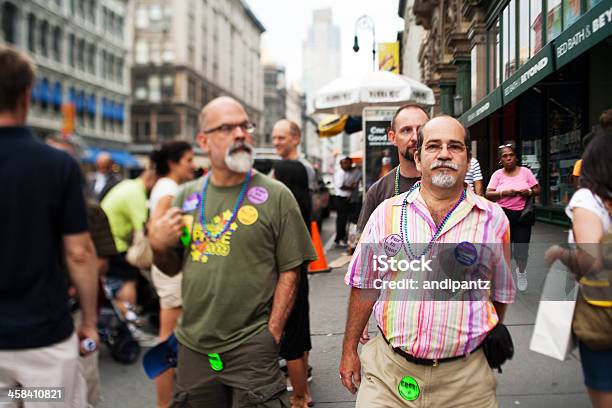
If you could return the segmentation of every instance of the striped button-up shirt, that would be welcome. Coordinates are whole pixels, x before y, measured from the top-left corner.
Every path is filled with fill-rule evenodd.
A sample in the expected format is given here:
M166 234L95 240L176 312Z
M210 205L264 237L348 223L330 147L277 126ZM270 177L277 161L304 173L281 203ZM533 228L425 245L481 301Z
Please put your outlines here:
M510 239L508 219L498 205L476 195L468 187L465 198L448 219L431 249L425 256L429 259L438 258L444 248L455 248L453 262L457 262L458 257L456 248L467 248L468 264L478 262L477 266L485 266L491 289L478 299L465 301L414 298L416 292L400 294L386 287L381 288L381 280L392 280L398 277L398 269L384 272L371 260L380 247L388 255L406 255L404 239L412 244L413 252L419 257L438 229L418 189L386 200L371 215L350 263L344 282L350 286L363 289L380 289L380 294L373 308L374 314L380 328L394 347L399 347L415 357L437 359L463 355L476 349L499 320L492 302L511 303L515 295L515 286L509 269ZM421 287L430 276L425 269L412 275ZM405 210L406 226L400 228L404 198L408 200ZM405 238L400 240L402 229ZM390 235L392 239L388 246Z

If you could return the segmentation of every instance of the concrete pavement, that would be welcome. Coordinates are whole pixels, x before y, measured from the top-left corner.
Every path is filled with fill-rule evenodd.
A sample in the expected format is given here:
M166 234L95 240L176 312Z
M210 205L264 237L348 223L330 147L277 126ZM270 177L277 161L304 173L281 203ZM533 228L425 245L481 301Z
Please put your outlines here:
M509 307L506 322L513 337L515 348L515 357L503 367L503 374L497 374L498 382L497 393L500 407L590 407L584 386L577 352L573 353L569 360L562 362L529 351L528 347L535 319L541 286L546 272L543 261L541 248L555 242L566 242L566 231L559 227L538 223L534 228L532 239L533 245L528 268L529 274L529 289L518 296L516 303ZM347 301L349 291L342 281L346 267L333 269L330 273L310 275L310 292L311 326L313 346L310 363L313 367L312 393L317 407L328 407L341 408L354 406L355 397L343 388L338 378L338 367L346 317ZM153 383L146 378L139 363L131 366L123 366L111 360L104 349L100 361L104 400L98 406L102 408L155 407L155 393ZM333 237L334 218L324 222L322 234L324 242ZM327 252L328 263L341 254L341 250L333 248ZM369 325L372 336L376 335L376 325L371 321Z

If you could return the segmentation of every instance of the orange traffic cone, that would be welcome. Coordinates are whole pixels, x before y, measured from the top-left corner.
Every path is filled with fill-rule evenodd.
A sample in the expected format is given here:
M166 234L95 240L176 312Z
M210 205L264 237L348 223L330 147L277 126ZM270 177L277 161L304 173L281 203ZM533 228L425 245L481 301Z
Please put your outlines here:
M310 263L308 271L310 273L330 272L326 259L317 224L314 220L311 223L311 230L312 242L314 247L317 254L318 259Z

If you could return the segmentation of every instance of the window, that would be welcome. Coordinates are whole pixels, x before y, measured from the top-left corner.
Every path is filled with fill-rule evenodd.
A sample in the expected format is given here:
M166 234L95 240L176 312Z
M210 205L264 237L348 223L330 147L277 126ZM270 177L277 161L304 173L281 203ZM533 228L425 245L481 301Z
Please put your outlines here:
M601 2L603 0L589 0L587 1L588 5L587 4L589 10L590 9Z
M516 53L517 37L516 28L516 0L511 0L508 6L509 11L508 34L507 40L509 41L508 48L509 55L508 58L508 73L507 77L511 76L515 72L517 68Z
M564 28L567 28L575 22L577 21L581 14L581 0L563 0L564 18Z
M502 26L503 30L502 41L502 58L503 80L507 79L508 75L508 48L509 42L508 35L509 11L507 7L503 10L502 17Z
M62 51L61 47L62 43L62 35L61 28L59 27L55 27L53 31L53 55L56 61L61 62L62 58Z
M151 5L149 8L149 20L152 22L157 22L161 21L162 17L162 9L160 5L156 4L155 5Z
M43 56L48 56L48 41L47 43L49 29L49 25L47 21L43 21L40 26L39 41L39 45L40 51Z
M561 4L561 0L548 0L547 27L547 40L549 42L557 37L561 33L562 29L562 21Z
M116 77L118 81L119 82L123 81L123 67L124 63L122 58L117 58L116 61Z
M162 87L161 91L163 100L164 99L172 99L174 96L174 79L172 75L165 75L162 80Z
M89 45L88 60L88 70L93 74L97 73L96 72L96 47L93 43Z
M162 62L165 63L170 63L174 61L174 57L175 57L173 49L173 45L171 41L166 41L164 45L164 50L162 54Z
M27 37L28 49L29 51L34 52L36 47L36 41L35 43L36 33L36 18L31 12L28 16L28 39Z
M77 61L77 65L80 69L84 69L84 64L85 58L84 53L85 55L85 44L83 39L79 39L78 41L77 39L77 55L76 59Z
M531 1L530 18L530 55L532 56L536 54L542 47L543 43L542 32L542 3L539 1Z
M519 65L523 65L530 57L530 40L529 42L530 28L528 23L529 21L530 11L529 7L530 7L531 0L519 0L519 20L518 18L519 25Z
M148 44L146 41L141 39L136 42L136 46L135 47L136 53L135 60L137 64L144 64L148 63L149 59Z
M82 17L86 16L85 15L85 0L78 0L77 7L77 13Z
M159 102L161 98L160 85L160 80L159 76L155 75L151 75L148 80L149 100L149 101L154 103Z
M189 77L187 86L188 100L189 103L196 103L196 84L194 79L190 78Z
M91 23L95 24L96 7L96 3L95 0L90 0L89 2L88 13L89 11L88 17Z
M169 119L159 118L157 122L157 134L159 139L173 139L176 133L176 123L174 119Z
M149 142L151 133L150 128L150 119L147 117L138 117L133 120L133 129L132 133L133 133L137 142Z
M75 67L75 57L74 53L75 47L75 38L74 34L71 33L69 36L69 40L68 53L68 62L71 67Z
M145 101L147 98L147 83L146 79L142 77L139 77L134 79L133 90L134 88L134 96L136 100L141 101Z
M136 14L136 20L135 24L137 29L144 29L148 27L149 23L148 15L148 11L146 6L141 6L137 9Z
M16 44L16 32L17 10L16 6L11 3L7 2L2 5L2 9L1 13L2 17L2 31L4 38L6 42Z

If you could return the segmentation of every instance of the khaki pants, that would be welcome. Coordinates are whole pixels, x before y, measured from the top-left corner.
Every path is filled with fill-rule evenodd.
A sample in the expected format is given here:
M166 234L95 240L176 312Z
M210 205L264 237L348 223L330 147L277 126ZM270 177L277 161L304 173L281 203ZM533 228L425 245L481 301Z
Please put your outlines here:
M493 408L497 407L496 392L496 380L481 348L466 358L442 363L435 367L413 364L394 352L380 335L364 346L360 355L363 373L356 404L356 408L409 407L445 407ZM409 401L400 396L399 387L400 381L407 376L412 377L418 385L420 392L416 399Z
M177 374L174 397L171 408L198 408L202 407L227 408L289 408L289 403L286 390L286 381L280 370L278 363L279 348L268 329L265 329L235 349L220 355L223 365L222 371L216 372L212 370L207 355L192 350L179 343Z
M17 387L63 387L64 398L63 402L25 402L25 408L45 408L50 407L82 408L87 406L86 397L86 386L79 367L79 346L77 336L74 332L69 338L61 342L45 347L20 350L0 350L0 388ZM17 403L7 402L0 402L0 408L17 407Z

